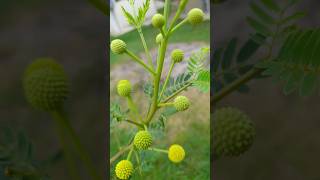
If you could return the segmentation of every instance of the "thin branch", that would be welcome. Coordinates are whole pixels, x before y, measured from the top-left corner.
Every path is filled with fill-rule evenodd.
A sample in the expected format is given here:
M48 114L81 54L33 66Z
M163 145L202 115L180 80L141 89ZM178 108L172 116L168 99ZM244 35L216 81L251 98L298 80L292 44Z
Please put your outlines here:
M125 153L130 150L133 145L134 144L131 144L127 146L120 150L120 151L110 158L110 165L112 165L112 163Z
M193 80L190 81L190 82L177 91L165 99L162 103L166 103L167 102L183 91L187 88L192 85Z

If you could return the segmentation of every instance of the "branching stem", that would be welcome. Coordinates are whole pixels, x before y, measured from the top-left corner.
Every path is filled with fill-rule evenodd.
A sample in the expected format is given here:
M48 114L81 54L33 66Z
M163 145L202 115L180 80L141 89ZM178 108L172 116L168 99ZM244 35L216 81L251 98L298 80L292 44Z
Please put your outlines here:
M153 75L156 75L156 73L148 66L138 57L132 53L132 52L127 49L126 48L126 53L135 61L141 65L148 71Z

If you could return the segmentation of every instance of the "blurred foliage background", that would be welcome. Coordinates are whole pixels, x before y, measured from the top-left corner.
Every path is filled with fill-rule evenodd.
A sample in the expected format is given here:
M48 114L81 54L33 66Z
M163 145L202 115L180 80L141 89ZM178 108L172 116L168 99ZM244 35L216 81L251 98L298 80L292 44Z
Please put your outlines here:
M28 139L33 146L34 160L40 163L45 163L49 166L44 170L54 179L68 179L66 166L61 155L61 149L53 122L48 114L33 109L25 100L21 82L23 72L26 66L38 57L50 57L54 58L63 65L70 79L72 87L71 97L67 100L66 107L72 124L83 143L90 153L101 175L105 175L107 158L106 157L107 132L105 120L107 116L106 104L107 96L106 92L107 82L106 76L107 66L105 48L107 34L105 17L91 5L84 1L71 0L67 1L59 0L51 1L29 0L0 0L0 79L1 83L0 94L0 112L1 116L0 133L9 128L15 133L22 132ZM5 167L0 167L0 179L6 179L3 175ZM83 173L82 178L88 179L87 175ZM79 164L80 173L82 168Z
M201 180L210 179L210 110L209 93L204 94L195 89L191 89L182 93L190 99L191 105L187 111L177 113L169 117L163 130L159 129L150 130L155 140L152 147L166 149L172 144L180 144L185 148L186 154L185 160L180 164L174 164L169 161L166 154L147 151L142 154L142 170L141 175L137 168L132 179L143 179L164 180L162 179L176 180L180 179ZM116 55L112 53L110 55L110 102L114 102L120 104L123 110L127 109L126 100L117 95L116 84L120 79L127 79L132 82L134 89L132 94L134 102L138 103L139 109L144 112L147 110L148 98L143 92L143 85L150 80L147 73L141 68L136 66L134 62L125 55ZM182 26L170 39L162 79L164 80L166 76L170 62L169 54L174 48L179 48L185 51L186 55L184 62L176 65L173 71L173 76L184 72L186 67L186 62L190 55L198 50L202 47L210 47L210 22L207 20L199 26L193 27L189 25ZM110 134L111 136L110 156L114 155L118 150L127 145L131 137L136 133L137 129L132 128L133 126L124 122L121 123L111 122ZM135 30L118 37L111 37L111 39L119 38L126 42L129 49L143 57L145 56L142 44L141 45L139 35ZM143 30L146 41L151 52L151 56L155 59L157 54L157 46L155 41L155 37L159 32L151 26L144 26ZM127 153L121 157L111 166L110 171L111 177L115 179L114 167L117 162L127 156ZM156 117L153 121L157 121Z
M256 139L251 149L239 158L225 158L218 160L214 163L214 178L228 180L281 180L285 179L296 180L316 180L320 179L320 174L318 168L320 146L319 141L320 133L318 128L320 124L319 120L320 116L318 111L319 107L319 91L312 96L308 97L300 97L297 93L287 96L282 93L282 85L274 83L271 78L260 80L253 80L249 82L250 92L246 94L241 94L236 91L222 101L218 103L217 108L225 106L234 106L246 112L252 119L255 124L257 135ZM228 42L234 37L240 38L240 44L246 41L250 32L252 32L244 18L250 14L249 0L241 1L236 1L230 0L221 4L215 5L213 9L213 13L215 18L214 27L215 37L215 47L225 47ZM301 1L299 6L295 8L307 12L307 16L298 22L301 27L318 27L320 15L317 7L320 6L319 1L308 1ZM258 53L257 56L261 57L264 53Z

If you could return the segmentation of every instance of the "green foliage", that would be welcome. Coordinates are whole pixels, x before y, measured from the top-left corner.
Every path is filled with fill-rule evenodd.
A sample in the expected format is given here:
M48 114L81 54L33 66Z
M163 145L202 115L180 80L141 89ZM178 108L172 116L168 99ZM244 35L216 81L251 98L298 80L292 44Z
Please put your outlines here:
M201 48L200 51L197 52L191 55L190 59L188 60L188 64L187 71L193 74L197 74L202 71L206 69L206 64L208 57L210 49L211 48L205 47L203 48Z
M317 29L300 30L290 34L283 45L279 52L278 57L273 61L267 61L259 64L258 67L267 69L262 73L266 75L272 75L276 80L280 80L286 83L285 84L283 90L284 94L289 94L297 90L299 91L300 95L304 96L309 95L314 91L318 84L319 71L320 65L320 29L316 28Z
M250 61L251 58L262 45L251 38L242 45L238 51L237 46L237 39L233 38L227 45L226 49L219 48L214 52L213 57L214 61L213 62L213 85L214 83L213 89L214 93L219 92L222 88L231 83L244 74L249 71L253 68L256 61ZM249 92L249 87L244 84L237 89L237 91L242 92ZM263 41L265 38L263 35L257 34L254 37L259 38Z
M163 99L165 99L170 96L179 91L190 83L192 79L191 80L192 76L190 73L181 73L183 74L179 74L176 78L170 78L168 85L164 93Z
M134 25L135 27L139 28L143 25L145 18L147 12L150 6L150 0L146 0L144 4L140 7L138 9L138 13L137 15L129 13L124 7L121 7L124 15L126 17L127 21L130 25ZM134 0L129 0L129 4L131 5L132 9L134 9Z
M193 82L193 86L195 87L202 92L205 93L209 92L210 88L210 72L208 71L201 71L198 76L196 80Z
M151 128L154 129L163 131L165 130L168 118L178 112L177 111L174 107L168 107L164 109L159 115L150 125Z
M110 117L111 121L112 121L121 122L119 121L127 120L127 112L123 112L121 109L120 105L117 103L112 103L110 107Z
M25 180L37 179L41 180L48 179L47 174L43 173L39 166L36 164L33 158L33 151L31 142L29 140L22 132L14 133L14 131L8 128L2 128L0 134L0 167L5 168L5 174L9 177L15 179L27 179Z

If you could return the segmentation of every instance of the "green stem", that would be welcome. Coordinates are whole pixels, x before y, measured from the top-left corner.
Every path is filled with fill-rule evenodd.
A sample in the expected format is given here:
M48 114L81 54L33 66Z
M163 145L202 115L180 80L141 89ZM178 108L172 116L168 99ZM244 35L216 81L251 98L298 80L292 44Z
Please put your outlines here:
M152 104L149 112L145 121L145 125L146 123L148 125L154 115L157 110L158 106L158 99L159 87L163 66L166 50L168 41L168 37L164 37L163 42L162 42L160 47L160 51L157 62L158 62L157 70L156 75L154 79L154 91L153 95Z
M175 64L175 63L173 60L172 63L171 63L169 71L163 86L162 89L161 93L160 94L159 99L161 100L163 94L166 88L168 82L170 78L173 68Z
M77 172L76 169L76 165L71 152L69 148L68 149L68 144L66 140L66 135L64 131L64 124L63 126L65 120L56 112L52 112L51 114L54 120L55 120L57 132L58 132L60 142L63 148L63 150L66 160L70 175L72 179L80 179L80 177Z
M154 151L157 152L166 153L167 155L168 151L169 150L165 150L156 148L149 148L148 150Z
M163 102L164 103L168 102L170 100L183 91L187 88L192 85L193 81L191 81L177 91L165 99Z
M171 7L171 0L165 0L164 9L164 16L165 18L164 29L166 29L168 25L169 16Z
M110 158L110 164L111 166L113 162L126 152L130 150L133 145L131 144L123 148Z
M132 52L127 49L126 48L126 53L132 58L134 58L132 59L141 65L148 71L152 74L155 75L157 74L148 66L138 57L132 53Z
M166 34L162 28L160 28L160 31L163 37L166 37Z
M137 107L133 101L131 96L130 95L127 97L128 105L129 109L131 110L133 114L133 118L137 120L135 121L142 121L141 116L140 118L139 112L137 108Z
M139 34L144 48L145 50L146 56L147 54L147 58L149 62L149 66L150 65L152 71L154 71L154 69L152 59L150 53L150 52L147 45L143 34L142 31L141 27L140 27L138 28L137 29Z
M186 5L188 2L188 0L181 0L177 11L169 27L168 33L169 32L172 30L172 29L175 23L179 18L181 14L184 10Z
M134 151L134 146L132 146L127 157L128 158L126 159L130 161L132 155L133 149Z
M136 125L137 127L144 128L143 124L141 124L137 122L129 120L125 120L126 122Z
M96 170L96 169L88 153L82 145L79 139L67 118L65 114L62 110L55 112L55 116L57 116L60 120L61 118L61 124L69 134L75 146L75 149L84 164L90 175L94 180L102 180L102 177L100 177Z
M188 21L188 19L186 18L184 19L178 24L172 28L168 34L171 34L178 29Z
M173 106L175 104L173 103L160 103L159 102L158 107L162 107Z

